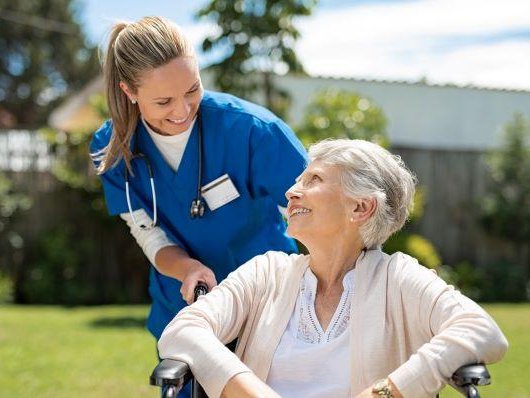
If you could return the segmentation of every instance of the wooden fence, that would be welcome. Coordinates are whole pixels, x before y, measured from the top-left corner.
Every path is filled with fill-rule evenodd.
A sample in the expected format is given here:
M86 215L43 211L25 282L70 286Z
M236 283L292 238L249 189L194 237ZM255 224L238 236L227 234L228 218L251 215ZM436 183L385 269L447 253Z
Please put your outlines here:
M31 197L34 203L31 209L20 215L11 227L25 239L22 248L11 248L5 244L1 244L0 266L15 271L16 278L28 278L35 262L35 246L44 234L66 228L70 230L73 238L72 245L78 245L80 251L84 241L93 242L92 249L84 255L84 267L81 271L88 284L98 288L101 298L90 302L111 302L116 300L113 288L126 292L122 300L139 302L147 299L147 268L146 260L121 220L100 215L108 221L86 218L83 194L67 189L58 182L49 171L41 171L29 168L22 171L4 171L12 180L19 191ZM484 154L476 151L454 151L395 147L392 152L401 155L407 165L416 175L426 194L425 211L421 220L414 225L413 229L432 241L440 253L445 264L454 265L464 260L478 267L504 259L515 259L515 254L510 246L504 242L488 237L479 222L479 202L487 191L488 173ZM23 294L18 292L19 300L24 300ZM5 240L6 230L1 235Z
M477 151L467 151L422 149L398 147L393 148L393 152L400 155L408 166L417 176L419 185L425 190L426 195L424 216L413 228L433 242L439 251L445 264L454 265L462 261L467 261L476 266L482 266L505 259L514 259L515 253L509 244L489 236L480 224L480 203L487 192L490 180L485 153Z

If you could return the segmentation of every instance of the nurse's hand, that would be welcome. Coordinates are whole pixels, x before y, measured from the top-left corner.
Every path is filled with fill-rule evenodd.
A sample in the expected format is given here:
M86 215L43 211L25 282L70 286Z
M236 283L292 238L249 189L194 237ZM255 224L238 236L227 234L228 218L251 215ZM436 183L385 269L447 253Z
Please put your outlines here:
M182 285L180 291L184 300L186 301L188 305L193 303L194 299L194 290L199 282L203 282L207 284L209 291L218 284L217 283L215 275L211 269L207 267L199 261L191 258L186 265L187 270L183 279L182 280Z
M164 247L157 251L155 257L155 261L157 266L157 270L164 275L174 278L182 282L180 291L184 300L189 304L193 302L194 290L199 281L207 284L210 291L217 283L215 276L211 269L207 267L197 260L192 258L182 249L176 245L172 245Z

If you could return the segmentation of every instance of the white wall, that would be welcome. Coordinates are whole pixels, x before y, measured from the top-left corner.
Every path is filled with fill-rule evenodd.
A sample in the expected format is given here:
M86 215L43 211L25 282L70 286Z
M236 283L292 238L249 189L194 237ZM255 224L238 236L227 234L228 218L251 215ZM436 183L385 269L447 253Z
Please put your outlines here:
M515 112L520 112L530 119L530 91L516 91L440 86L432 86L420 83L409 83L370 81L313 77L298 77L289 75L276 78L278 85L290 92L292 97L292 104L287 122L294 127L301 121L306 107L317 91L330 87L354 91L371 98L375 103L382 107L388 119L388 133L393 145L410 147L434 149L485 150L499 146L502 140L500 132L503 125L510 120ZM206 87L212 87L210 75L206 72L202 75Z
M520 111L530 118L530 92L451 87L404 83L365 81L347 79L309 78L290 76L278 77L278 84L291 92L293 101L288 121L295 126L301 119L306 105L318 90L331 87L355 91L367 96L382 107L389 121L388 132L393 145L426 148L482 150L498 146L500 142L500 130L503 124L510 120L514 112Z

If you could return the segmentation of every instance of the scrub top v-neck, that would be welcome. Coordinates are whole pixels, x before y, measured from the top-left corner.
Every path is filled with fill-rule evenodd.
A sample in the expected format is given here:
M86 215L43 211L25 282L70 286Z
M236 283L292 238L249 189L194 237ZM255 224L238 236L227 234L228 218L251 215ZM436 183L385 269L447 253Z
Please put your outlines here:
M285 223L276 206L286 206L285 192L303 170L307 161L304 149L288 126L266 109L226 94L205 91L199 110L202 121L203 158L201 187L227 174L240 196L212 211L207 206L203 217L192 219L190 215L190 204L197 194L198 156L198 123L195 123L187 143L178 169L174 171L164 159L141 121L137 125L131 148L135 147L148 158L153 170L157 202L158 225L175 244L213 270L218 281L222 280L234 269L256 255L272 250L296 252L295 242L285 234ZM179 281L161 274L151 267L149 290L153 303L148 320L148 329L158 338L165 326L185 304L181 297ZM128 212L124 182L124 161L101 176L108 210L112 216ZM130 178L132 210L143 209L153 218L153 205L148 173L144 162L134 161L133 166L134 177ZM95 134L91 146L92 154L108 145L113 126L108 120Z

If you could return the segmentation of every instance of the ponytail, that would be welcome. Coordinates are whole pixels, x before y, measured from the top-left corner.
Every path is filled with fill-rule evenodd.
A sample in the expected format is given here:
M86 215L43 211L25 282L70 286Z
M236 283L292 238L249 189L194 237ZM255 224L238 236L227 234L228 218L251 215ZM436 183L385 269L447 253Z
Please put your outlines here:
M126 164L129 169L132 156L130 148L130 142L138 121L139 113L137 105L133 105L125 94L121 89L119 85L122 80L116 64L116 42L121 33L129 24L125 22L119 22L114 25L109 36L109 43L105 54L103 58L103 72L105 84L105 91L109 113L112 121L112 133L108 145L99 152L93 155L96 159L101 160L97 168L97 174L102 174L119 162L122 158L125 159Z

